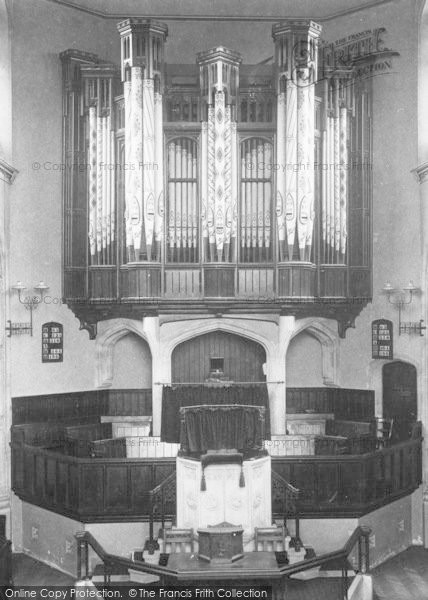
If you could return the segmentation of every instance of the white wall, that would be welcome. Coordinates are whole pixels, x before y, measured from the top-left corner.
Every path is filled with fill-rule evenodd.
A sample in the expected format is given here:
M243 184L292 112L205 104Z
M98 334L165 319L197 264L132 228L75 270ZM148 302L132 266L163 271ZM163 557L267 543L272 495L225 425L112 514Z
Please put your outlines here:
M34 336L14 336L11 342L12 396L91 389L94 387L94 342L89 340L87 331L79 331L79 322L65 305L61 304L61 257L62 203L61 180L62 144L61 140L62 104L62 79L59 53L68 48L76 48L100 54L104 59L112 59L110 44L112 24L48 2L31 3L26 0L17 0L10 4L12 48L13 98L13 161L19 172L11 194L10 246L10 286L19 279L30 288L42 279L50 286L46 301L34 312ZM49 321L58 321L64 325L64 362L57 364L41 364L41 324ZM11 292L11 320L16 321L28 321L29 314ZM115 38L114 56L116 60L119 52L119 40ZM36 162L40 169L33 167Z
M286 367L287 387L323 387L324 383L322 375L322 348L320 342L308 333L303 332L292 339L288 348L286 358Z
M150 350L147 343L142 339L131 333L121 338L115 345L113 353L113 372L112 389L152 388L152 363Z

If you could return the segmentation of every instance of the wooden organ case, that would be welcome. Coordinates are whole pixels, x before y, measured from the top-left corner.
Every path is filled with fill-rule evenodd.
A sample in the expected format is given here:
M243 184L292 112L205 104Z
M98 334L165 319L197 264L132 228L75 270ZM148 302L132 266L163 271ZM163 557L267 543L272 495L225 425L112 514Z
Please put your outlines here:
M93 337L99 320L117 317L139 317L179 308L180 312L224 310L234 313L257 311L304 316L321 316L337 319L341 336L371 297L370 216L371 194L371 78L358 77L352 56L346 64L335 65L333 56L320 42L321 26L309 20L287 20L272 26L275 54L272 64L244 65L240 54L222 46L198 53L195 65L168 65L165 58L168 27L157 21L133 18L120 22L121 69L91 54L71 49L62 53L64 98L64 246L63 297ZM317 302L299 302L310 297Z

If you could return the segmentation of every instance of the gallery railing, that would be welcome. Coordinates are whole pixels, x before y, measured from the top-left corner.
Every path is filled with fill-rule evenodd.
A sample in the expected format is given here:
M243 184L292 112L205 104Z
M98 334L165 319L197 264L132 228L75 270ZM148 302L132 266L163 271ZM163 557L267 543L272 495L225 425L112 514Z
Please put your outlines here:
M55 449L39 447L14 439L12 443L12 479L14 492L25 501L71 517L83 522L149 520L151 512L150 492L175 471L175 458L80 458L64 454ZM275 473L299 490L299 514L301 518L327 516L361 516L381 506L413 492L421 483L421 458L422 438L418 437L367 454L327 456L272 456L272 468ZM283 499L273 490L272 514L281 514ZM275 475L272 479L275 486Z

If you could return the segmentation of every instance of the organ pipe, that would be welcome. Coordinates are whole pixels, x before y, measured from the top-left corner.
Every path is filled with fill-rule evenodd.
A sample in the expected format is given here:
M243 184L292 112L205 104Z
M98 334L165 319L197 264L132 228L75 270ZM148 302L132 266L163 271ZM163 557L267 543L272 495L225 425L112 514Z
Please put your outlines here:
M87 191L88 213L88 236L90 263L94 265L112 264L114 260L114 253L113 248L115 224L115 206L114 195L115 175L114 171L115 161L115 149L111 142L114 131L112 125L112 88L115 71L113 67L107 65L99 68L91 67L82 67L84 86L83 100L86 111L87 151Z

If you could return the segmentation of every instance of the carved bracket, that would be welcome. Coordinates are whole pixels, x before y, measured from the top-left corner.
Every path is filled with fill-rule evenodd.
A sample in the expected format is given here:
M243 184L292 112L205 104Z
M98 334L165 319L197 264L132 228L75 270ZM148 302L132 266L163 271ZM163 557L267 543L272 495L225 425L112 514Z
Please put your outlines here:
M97 335L97 323L90 323L83 319L85 318L79 318L80 324L79 330L84 330L88 331L90 340L95 340Z
M343 339L346 337L346 332L348 328L355 328L355 320L356 316L343 316L342 318L338 319L338 329L339 337Z

